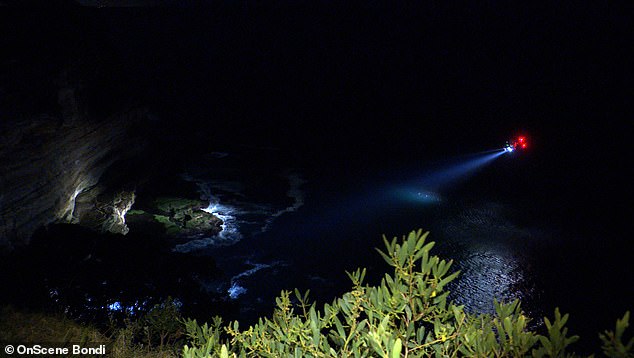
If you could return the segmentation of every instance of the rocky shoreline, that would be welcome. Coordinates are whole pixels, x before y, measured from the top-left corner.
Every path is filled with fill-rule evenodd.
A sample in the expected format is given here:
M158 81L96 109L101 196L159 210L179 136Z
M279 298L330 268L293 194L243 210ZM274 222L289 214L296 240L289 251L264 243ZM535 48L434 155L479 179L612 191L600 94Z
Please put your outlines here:
M127 216L128 225L135 229L141 230L149 224L158 223L163 226L163 235L169 239L179 241L214 236L218 234L221 230L222 220L207 212L203 211L208 204L201 200L181 198L179 197L159 197L154 200L152 206L128 211Z

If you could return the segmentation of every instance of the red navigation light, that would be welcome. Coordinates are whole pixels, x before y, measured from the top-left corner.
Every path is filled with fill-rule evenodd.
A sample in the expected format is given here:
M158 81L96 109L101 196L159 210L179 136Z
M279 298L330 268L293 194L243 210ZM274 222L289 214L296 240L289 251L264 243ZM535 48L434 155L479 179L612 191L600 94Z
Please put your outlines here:
M515 137L506 142L504 149L505 152L513 152L517 150L526 150L528 147L529 140L528 139L525 135L519 135Z

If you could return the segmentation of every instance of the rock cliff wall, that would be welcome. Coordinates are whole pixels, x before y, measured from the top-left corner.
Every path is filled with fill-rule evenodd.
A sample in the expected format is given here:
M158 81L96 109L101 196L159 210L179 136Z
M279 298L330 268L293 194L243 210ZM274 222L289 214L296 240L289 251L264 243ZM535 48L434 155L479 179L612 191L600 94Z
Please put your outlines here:
M143 140L130 135L129 128L143 119L146 113L142 110L133 110L123 113L119 113L102 120L93 120L84 117L80 120L73 120L71 124L66 124L63 120L47 117L17 121L0 136L0 245L10 247L27 243L30 236L37 227L56 221L75 222L77 218L75 210L77 197L89 190L96 188L103 174L117 161L135 154L143 147Z

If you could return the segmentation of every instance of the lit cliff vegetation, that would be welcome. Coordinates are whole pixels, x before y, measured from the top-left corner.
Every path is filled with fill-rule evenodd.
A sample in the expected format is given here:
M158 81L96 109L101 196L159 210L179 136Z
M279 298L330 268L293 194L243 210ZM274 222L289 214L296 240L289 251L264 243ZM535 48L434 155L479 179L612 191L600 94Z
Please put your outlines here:
M556 309L552 318L543 318L543 325L538 329L523 312L519 301L505 303L494 301L495 315L467 313L462 306L449 302L447 285L460 274L451 270L452 262L430 254L435 242L426 242L427 233L418 230L400 239L385 240L385 250L377 250L394 271L385 274L379 285L371 286L364 282L365 268L348 273L353 289L321 307L310 301L309 293L283 291L276 301L276 307L271 317L260 318L252 327L241 327L239 322L224 323L220 317L215 317L208 323L201 324L181 316L178 302L171 299L155 306L142 317L125 318L122 325L114 323L105 329L83 326L62 317L19 312L7 306L2 312L0 341L81 342L106 342L110 356L207 357L426 357L450 357L465 356L488 357L575 357L574 344L580 338L569 332L566 326L569 316ZM600 354L611 357L634 357L634 337L625 332L629 324L629 311L616 321L615 328L599 334Z

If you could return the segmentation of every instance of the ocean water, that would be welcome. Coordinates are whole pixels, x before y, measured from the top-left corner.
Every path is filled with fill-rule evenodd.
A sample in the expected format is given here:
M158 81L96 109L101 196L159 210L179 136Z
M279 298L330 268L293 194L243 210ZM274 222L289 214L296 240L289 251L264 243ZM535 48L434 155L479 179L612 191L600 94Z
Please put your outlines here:
M124 252L100 239L107 262L92 262L85 268L86 232L77 227L58 227L52 237L75 238L60 243L76 247L82 278L76 281L75 269L42 272L50 281L42 295L77 316L88 319L146 311L167 294L175 298L184 311L202 321L217 313L227 320L239 319L244 326L272 313L274 303L281 290L310 290L310 297L320 305L331 301L352 287L345 272L364 266L368 285L378 284L389 268L374 248L383 248L382 236L399 237L419 228L430 233L428 240L437 242L432 253L453 262L452 269L462 272L449 287L450 298L474 313L493 313L493 300L509 301L521 298L523 309L539 330L542 316L552 316L555 306L570 314L570 333L582 335L577 351L593 352L600 346L596 334L614 325L614 320L633 307L632 276L626 231L617 225L609 191L579 196L577 186L566 192L560 188L570 185L551 171L538 170L531 162L494 151L456 157L400 163L380 161L375 167L355 168L321 162L307 167L279 157L279 152L258 148L238 151L214 152L195 158L181 176L197 186L200 197L209 203L205 209L223 219L222 231L215 236L174 243L170 251L159 248L144 261L135 260L148 254L146 245L152 245L151 235L136 234L140 242ZM51 263L48 249L40 259L43 269ZM125 237L110 237L125 246Z
M505 204L483 197L468 204L455 196L449 188L438 185L439 178L447 175L447 167L433 169L435 174L424 168L411 171L412 180L402 178L408 169L399 168L398 175L380 175L367 173L363 176L303 173L298 169L257 172L258 180L245 180L245 173L235 169L230 153L214 158L203 167L193 168L184 178L198 183L202 197L209 201L208 211L224 219L223 231L214 237L199 239L176 246L174 250L213 257L225 275L223 280L204 283L205 287L240 303L242 319L251 320L271 311L273 299L283 289L310 289L314 297L322 302L330 300L350 287L344 271L362 267L369 268L369 279L376 283L388 269L374 249L383 247L382 235L400 236L418 228L432 231L430 239L438 242L436 253L455 262L454 267L464 273L453 286L453 298L474 312L493 312L492 298L506 301L531 295L535 289L525 268L523 253L531 240L540 240L540 230L515 224ZM458 171L449 183L468 175L469 170ZM451 163L454 172L461 166ZM219 170L223 165L233 170ZM277 195L269 195L277 189Z
M567 228L568 222L546 207L550 200L536 200L530 189L530 181L503 174L508 168L508 159L493 160L477 170L463 172L450 180L448 185L430 185L422 179L447 170L442 166L396 166L383 171L353 172L287 168L254 172L247 175L242 171L221 171L217 162L225 160L227 167L232 167L230 153L208 168L192 170L187 179L199 182L201 195L209 200L207 211L218 214L225 222L223 231L216 237L198 240L174 248L178 251L212 257L224 273L223 279L201 283L207 290L224 295L239 305L238 319L248 323L272 312L275 297L283 290L310 290L313 299L321 303L328 302L351 287L345 271L361 267L368 268L368 284L377 283L389 269L373 248L383 248L382 236L400 236L419 228L431 231L429 239L437 243L433 253L454 261L452 270L461 270L459 278L450 286L451 298L471 312L493 313L493 299L508 301L519 299L535 327L539 327L543 316L552 316L556 306L571 314L572 332L588 337L584 344L591 348L597 346L596 333L612 325L614 320L624 312L631 296L627 288L621 297L589 287L610 281L614 287L621 283L619 278L597 276L589 269L582 249L591 239ZM607 307L600 304L609 297L614 305ZM626 270L626 266L617 264L613 270ZM248 180L250 174L256 176L257 180ZM454 167L459 161L449 160Z

